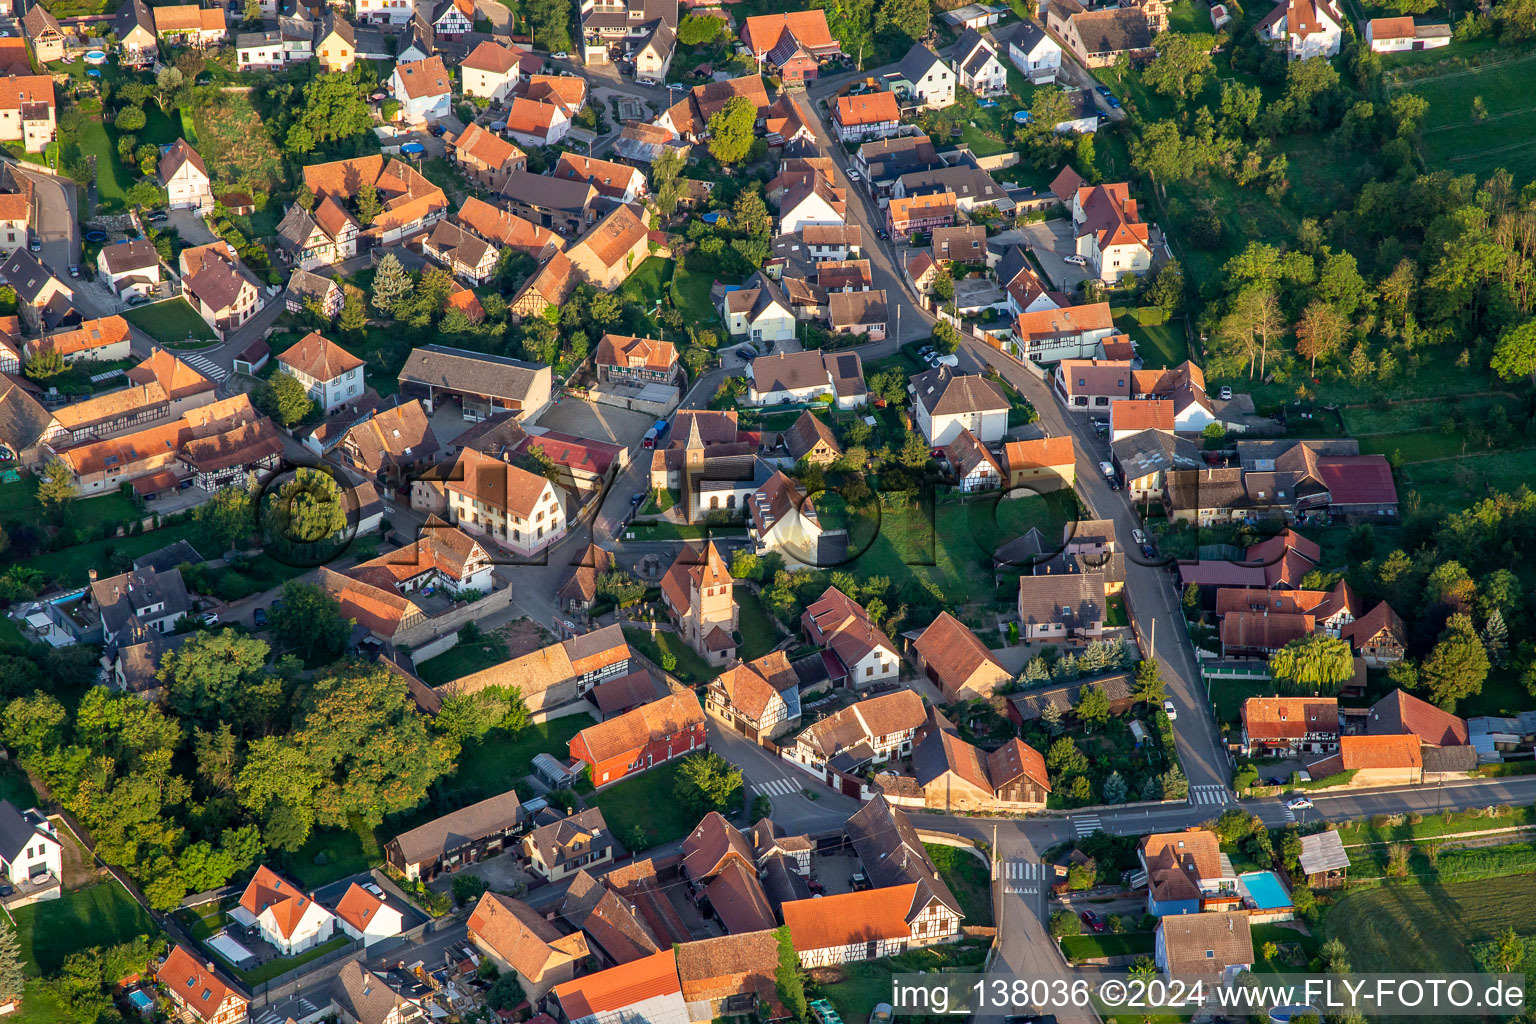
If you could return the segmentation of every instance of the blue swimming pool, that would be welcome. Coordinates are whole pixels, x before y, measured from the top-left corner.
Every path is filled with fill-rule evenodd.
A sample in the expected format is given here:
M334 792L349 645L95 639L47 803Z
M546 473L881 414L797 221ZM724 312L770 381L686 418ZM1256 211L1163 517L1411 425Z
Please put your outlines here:
M142 1013L151 1010L154 1006L154 1000L146 993L140 989L135 989L129 993L128 998L135 1008Z
M1283 884L1273 872L1267 871L1246 872L1238 878L1258 910L1272 910L1290 908L1293 904Z

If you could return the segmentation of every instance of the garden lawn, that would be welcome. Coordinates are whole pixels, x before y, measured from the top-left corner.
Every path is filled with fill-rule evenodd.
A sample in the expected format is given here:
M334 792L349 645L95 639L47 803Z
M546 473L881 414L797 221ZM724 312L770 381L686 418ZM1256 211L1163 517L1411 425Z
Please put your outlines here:
M717 327L719 320L718 312L711 300L711 290L715 279L709 271L680 265L675 267L672 276L672 298L674 307L683 315L686 324L701 327ZM696 255L690 258L695 263L704 262L708 258ZM722 344L729 340L721 337Z
M195 531L192 523L184 521L154 531L71 546L58 551L37 555L20 564L41 570L47 578L64 587L84 585L88 580L88 573L91 568L102 570L107 566L112 555L118 553L134 558L182 539L191 539Z
M569 741L583 729L596 723L589 714L576 714L529 725L513 734L495 729L479 740L465 743L459 755L457 771L433 788L428 800L408 816L389 820L392 835L457 809L510 790L516 781L533 772L532 760L538 753L548 753L563 760L569 759Z
M251 986L260 985L288 972L301 965L320 958L343 947L353 940L345 934L337 934L334 938L291 958L278 958L261 964L249 970L239 970L230 965L231 972Z
M674 842L687 836L698 823L697 816L676 797L675 793L682 760L676 760L650 769L630 778L626 778L587 797L587 803L599 807L613 836L628 849L631 837L637 829L643 830L646 838L645 849Z
M712 679L721 672L723 668L712 666L683 641L679 635L667 630L658 630L653 638L649 630L637 628L625 628L623 632L629 644L658 666L662 665L662 654L669 652L677 657L676 668L671 671L683 682L698 683Z
M1427 505L1435 505L1446 511L1460 510L1475 504L1495 491L1510 493L1518 489L1520 485L1536 483L1536 459L1529 450L1500 452L1405 465L1403 472L1409 489L1419 493Z
M742 639L737 655L742 660L751 661L768 653L777 645L783 634L778 624L767 611L757 593L747 586L737 585L734 589L734 597L740 609L739 628Z
M1361 973L1386 972L1409 973L1450 972L1474 973L1477 969L1468 948L1473 943L1493 939L1507 927L1528 931L1536 910L1536 874L1503 877L1495 886L1482 881L1445 885L1414 879L1346 893L1328 910L1321 926L1324 939L1338 938L1346 944L1354 971Z
M303 847L297 852L282 856L281 871L307 889L317 888L351 875L366 871L383 861L382 850L372 831L356 819L346 829L316 827Z
M13 911L23 960L31 976L55 974L69 954L88 948L113 945L128 941L140 935L153 935L159 930L146 911L114 880L64 894L60 899L35 904Z
M965 850L950 846L924 843L925 848L943 879L960 903L966 924L987 927L992 926L993 916L990 870L982 860Z
M87 156L95 156L96 162L97 192L104 210L120 210L126 206L126 192L133 182L128 170L121 162L116 151L115 132L99 121L87 118L79 140L81 151Z
M667 283L672 279L675 263L672 259L649 255L619 288L620 295L627 303L642 305L648 312L661 297Z
M1106 932L1102 934L1087 934L1061 937L1060 943L1064 955L1072 961L1128 955L1151 955L1153 951L1153 932L1136 932L1116 934Z
M502 663L508 659L505 643L496 638L484 641L467 644L462 642L442 654L416 665L417 675L430 686L438 686Z
M69 506L69 525L74 528L97 526L108 522L119 523L141 518L144 514L131 500L118 491L102 496L71 502ZM36 498L37 477L33 476L12 483L0 484L0 517L9 518L18 514L27 518L43 517L42 507Z
M178 297L170 300L129 309L124 315L128 321L163 345L174 346L183 344L190 340L216 340L216 334L183 297Z

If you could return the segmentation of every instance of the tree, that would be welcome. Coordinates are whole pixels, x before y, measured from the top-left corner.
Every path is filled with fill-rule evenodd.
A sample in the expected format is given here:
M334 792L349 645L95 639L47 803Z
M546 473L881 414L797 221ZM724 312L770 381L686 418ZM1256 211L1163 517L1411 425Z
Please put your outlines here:
M800 962L788 926L777 928L775 934L778 950L778 964L775 977L776 989L780 1002L787 1010L792 1020L804 1020L807 1015L807 1004L803 977L800 970Z
M1047 752L1046 763L1049 770L1063 777L1086 772L1089 766L1087 758L1078 750L1071 736L1062 736L1053 743Z
M315 405L303 385L294 376L279 370L266 382L252 393L253 403L260 412L271 417L283 426L291 426L300 422L310 415Z
M701 817L712 811L721 811L735 804L743 787L743 777L740 769L717 753L707 752L685 757L680 764L674 794L678 801Z
M238 721L250 699L248 687L263 670L271 648L264 640L232 629L193 634L181 647L168 651L163 656L156 678L165 686L169 704L181 716L210 722L219 722L224 714L232 712Z
M919 40L927 34L930 26L930 10L927 0L881 0L874 19L874 29L877 36L893 31L913 40Z
M372 827L380 824L385 816L415 807L425 798L430 785L453 768L459 745L446 737L433 735L409 695L404 677L377 664L343 663L315 680L303 703L299 727L288 739L302 754L316 783L313 799L318 823L337 827L355 818ZM294 584L285 585L285 599Z
M255 25L261 22L263 15L260 0L245 0L243 11L243 20L246 25Z
M1041 721L1051 736L1058 736L1063 730L1064 713L1058 705L1053 702L1046 702L1040 712Z
M1438 642L1419 668L1420 683L1427 691L1431 701L1447 711L1452 710L1459 699L1480 693L1489 670L1488 654L1468 615L1457 613L1450 616Z
M361 289L348 284L345 288L344 304L340 315L338 327L344 332L351 335L359 335L366 329L368 317L364 295Z
M50 346L41 349L27 361L25 368L25 375L32 380L46 380L65 372L68 368L62 353L55 347Z
M934 326L931 341L935 349L942 354L947 355L952 354L958 350L961 340L961 336L958 329L952 324L944 320L938 320Z
M137 132L146 125L146 116L142 108L137 106L126 106L119 110L114 119L114 125L119 132Z
M1162 677L1159 664L1150 658L1137 663L1135 674L1136 688L1134 698L1137 702L1156 708L1166 699L1166 684Z
M1177 800L1188 798L1188 781L1178 764L1165 771L1160 778L1163 799Z
M1111 709L1109 699L1100 686L1095 685L1084 688L1074 709L1075 714L1081 720L1092 725L1102 725L1108 721Z
M1113 771L1105 780L1102 789L1102 798L1105 803L1114 804L1123 803L1127 799L1128 791L1127 783L1123 776L1117 771Z
M391 312L397 300L409 294L414 289L414 283L401 264L397 256L391 252L383 256L380 260L373 280L371 302L374 308L380 312L387 314Z
M228 551L241 541L251 536L255 529L254 508L250 489L238 483L217 489L208 501L198 506L193 513L193 520L217 552Z
M1158 55L1145 69L1142 80L1161 95L1178 97L1181 101L1190 95L1199 93L1214 70L1211 54L1215 39L1207 34L1174 33L1165 31L1157 35L1153 42Z
M1081 922L1075 913L1069 910L1056 910L1051 913L1049 924L1049 929L1052 936L1058 938L1078 935L1081 931Z
M267 495L263 519L264 531L268 538L300 544L315 544L345 532L347 525L343 497L335 479L322 470L300 466L291 478L283 482L276 491Z
M172 65L161 69L156 76L155 85L159 105L165 110L170 106L171 99L183 86L185 80L182 71Z
M572 20L570 0L530 0L524 7L536 46L551 53L570 49L572 45L569 29Z
M1166 316L1173 316L1182 305L1185 287L1185 281L1181 266L1174 260L1170 260L1161 267L1148 283L1143 300L1162 309Z
M1319 693L1326 694L1336 693L1343 684L1353 678L1354 670L1353 656L1347 641L1315 632L1291 641L1270 657L1270 673L1284 691L1301 694Z
M699 46L713 41L720 36L723 24L719 18L690 14L683 18L678 27L677 34L678 42L690 46Z
M70 467L56 456L48 462L38 483L36 493L37 500L46 509L57 509L77 497L77 490Z
M25 986L25 979L18 935L7 919L0 918L0 1006L11 999L20 997Z
M748 98L738 96L732 98L718 111L709 118L708 125L709 136L708 149L712 156L722 164L733 164L741 161L747 156L755 137L756 108Z
M683 167L683 158L675 151L669 149L661 154L652 164L652 178L653 198L657 209L663 218L671 217L682 194L681 174ZM689 15L684 21L695 19L714 22L719 20Z
M1315 374L1316 363L1319 358L1327 359L1340 349L1348 329L1348 324L1344 316L1333 306L1318 298L1308 305L1295 329L1298 353L1309 360L1310 372Z
M1483 643L1491 663L1495 665L1502 663L1507 648L1508 632L1502 612L1498 607L1494 607L1486 617L1482 634Z
M1228 433L1225 424L1220 421L1213 421L1205 426L1201 432L1202 437L1211 442L1216 443L1222 442Z
M340 654L344 649L354 622L341 616L339 603L325 591L315 586L291 580L283 586L282 607L274 607L268 615L273 634L283 646L295 649L309 663L324 657Z
M1526 959L1526 942L1516 932L1513 927L1509 927L1498 937L1491 961L1496 971L1500 973L1512 973L1520 970ZM3 987L0 987L0 994L3 994Z
M1536 382L1536 318L1504 331L1496 344L1490 365L1502 380L1511 380L1528 375Z
M931 292L935 300L942 304L952 301L955 293L954 280L948 268L944 267L937 272L931 284Z

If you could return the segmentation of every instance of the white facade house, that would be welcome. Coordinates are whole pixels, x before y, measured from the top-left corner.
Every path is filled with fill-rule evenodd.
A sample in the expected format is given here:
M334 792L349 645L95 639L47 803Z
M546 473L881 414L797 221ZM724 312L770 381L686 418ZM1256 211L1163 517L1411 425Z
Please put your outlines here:
M258 932L263 940L275 947L285 956L294 956L329 941L335 932L336 916L292 884L263 865L257 871L235 907L229 913L232 920Z
M343 932L353 939L362 941L366 947L384 939L399 935L404 929L404 917L401 911L393 906L378 887L370 882L366 887L353 882L336 907L336 916Z
M450 520L475 537L487 537L517 554L525 557L535 555L560 540L566 533L566 517L559 490L546 478L484 455L472 449L462 451L445 487Z
M409 22L414 12L414 5L411 0L357 0L355 6L356 18L359 23L402 26Z
M1006 36L1007 55L1010 61L1034 85L1055 83L1061 65L1062 47L1035 21L1024 21L1015 26Z
M452 88L450 79L442 58L434 56L422 61L397 64L392 73L389 84L390 91L401 103L400 117L406 124L418 124L424 121L435 122L451 113Z
M896 71L886 77L898 89L904 87L908 93L908 103L922 109L940 109L954 104L957 79L954 69L926 46L920 43L914 45L899 63Z
M170 210L211 208L214 201L211 188L211 179L200 155L183 139L178 139L166 152L159 162L158 168L162 183L167 191Z
M867 404L868 389L863 376L862 361L856 352L824 352L819 349L790 353L782 353L760 357L747 366L748 390L745 405L768 405L811 402L826 395L832 397L838 408L848 410Z
M1006 432L1010 405L1007 398L997 386L980 375L955 375L948 366L942 366L911 378L909 388L913 393L918 427L931 446L944 446L955 440L963 430L969 430L983 445L1000 442Z
M24 896L31 895L36 899L51 899L60 896L62 873L62 848L54 827L42 813L35 809L22 811L8 800L0 800L0 878Z
M780 552L792 557L791 566L796 562L814 564L823 532L814 507L798 484L781 472L775 472L747 501L751 532L757 553Z
M1373 19L1367 22L1365 28L1365 40L1373 52L1384 53L1433 49L1448 45L1452 40L1452 30L1448 24L1416 24L1412 16L1401 17Z
M280 369L299 380L309 395L327 414L346 402L359 396L364 389L364 362L317 333L312 332L298 343L277 357Z
M988 97L1007 92L1007 69L1000 59L995 48L976 29L969 29L962 34L954 51L954 63L959 85L979 96Z
M287 47L281 30L239 33L236 37L235 44L238 71L269 71L282 69L287 60Z
M97 255L98 278L122 299L134 294L146 297L154 293L162 279L159 255L153 244L146 239L136 239L104 246Z
M1341 51L1344 17L1330 0L1281 0L1276 6L1258 25L1256 30L1262 38L1284 45L1289 60L1300 60L1315 57L1334 57Z
M829 187L818 181L815 187L792 190L785 195L781 206L779 230L780 234L798 234L808 226L841 226L845 224L845 204L839 201Z
M503 103L511 96L520 79L520 57L517 51L494 41L483 41L459 65L463 95L485 99L493 103Z

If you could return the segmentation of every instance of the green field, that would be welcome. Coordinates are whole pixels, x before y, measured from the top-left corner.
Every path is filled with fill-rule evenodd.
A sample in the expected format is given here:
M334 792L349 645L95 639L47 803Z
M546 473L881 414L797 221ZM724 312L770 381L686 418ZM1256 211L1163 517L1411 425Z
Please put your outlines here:
M1426 502L1451 510L1466 508L1495 492L1512 493L1523 484L1530 485L1536 477L1536 458L1527 450L1474 455L1404 466L1404 473L1409 489L1418 492Z
M1510 171L1516 188L1536 179L1536 54L1527 54L1472 70L1450 65L1443 72L1414 80L1406 88L1430 103L1422 128L1422 150L1429 167L1444 167L1457 174L1473 174L1481 182L1501 167ZM1473 120L1473 101L1480 97L1486 109L1486 118Z
M601 809L604 820L615 837L627 848L638 829L645 835L644 850L683 839L698 823L698 817L676 799L675 792L681 760L650 768L636 776L618 782L587 797L587 803ZM734 814L736 809L732 808L725 813Z
M23 959L31 976L55 974L68 955L83 949L126 942L140 935L153 935L158 929L150 917L116 881L109 881L65 894L59 899L31 905L13 912Z
M1432 883L1398 883L1344 894L1328 911L1323 924L1324 938L1339 938L1347 946L1355 972L1475 972L1477 968L1467 947L1473 943L1491 939L1508 926L1527 931L1536 912L1536 874L1501 878L1497 885L1475 882L1440 885Z
M925 843L925 848L945 882L959 901L967 924L977 926L991 926L993 922L993 904L989 866L971 852L955 847Z
M163 345L171 346L184 344L190 340L215 340L216 336L213 331L184 298L178 297L167 301L135 307L123 314L128 321Z
M352 828L315 828L305 845L297 852L283 856L277 869L307 888L315 888L363 871L382 862L382 851L373 831L355 821Z

